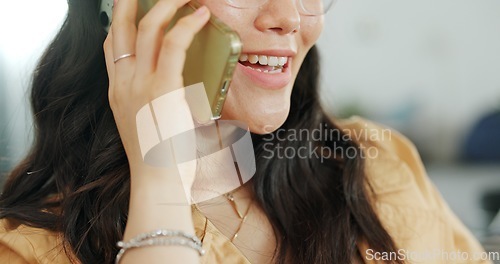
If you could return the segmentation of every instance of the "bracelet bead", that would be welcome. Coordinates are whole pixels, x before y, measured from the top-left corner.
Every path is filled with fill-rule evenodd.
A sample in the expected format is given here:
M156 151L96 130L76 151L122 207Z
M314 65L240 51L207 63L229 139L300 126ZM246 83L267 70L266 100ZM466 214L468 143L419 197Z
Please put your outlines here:
M182 231L172 230L168 230L161 229L146 233L142 233L126 242L122 241L118 241L117 246L121 248L117 255L115 260L115 264L118 264L125 253L129 249L150 246L155 246L162 245L167 246L176 245L188 247L193 249L197 251L200 256L204 256L205 251L202 247L202 243L199 238L193 235L188 234Z

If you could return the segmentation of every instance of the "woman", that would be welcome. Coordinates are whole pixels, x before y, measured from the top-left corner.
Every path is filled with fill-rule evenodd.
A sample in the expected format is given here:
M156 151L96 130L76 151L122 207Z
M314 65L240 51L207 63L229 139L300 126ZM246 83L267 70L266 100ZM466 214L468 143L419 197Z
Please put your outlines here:
M205 254L197 247L197 237L192 244L152 246L129 249L120 258L120 263L212 263L366 263L376 262L403 263L408 252L446 251L481 252L481 247L449 209L428 179L415 149L404 137L391 132L389 138L377 137L389 131L363 119L333 120L322 111L317 94L318 56L315 44L323 27L322 14L310 15L304 7L307 0L296 1L284 0L261 1L252 7L238 8L236 1L206 0L201 2L211 10L204 8L182 20L165 36L162 31L174 13L187 0L162 0L135 26L137 0L122 0L114 6L113 26L107 36L96 18L98 0L69 0L68 16L60 31L43 56L34 75L31 99L35 120L35 142L29 154L9 175L0 199L0 257L3 263L113 263L119 253L118 241L127 241L157 229L165 229L181 232L184 238L194 234L201 240ZM185 197L184 188L172 170L150 166L143 161L137 135L136 116L141 107L162 95L182 87L182 71L185 52L193 36L208 21L209 13L213 13L237 31L242 39L244 53L236 70L223 112L224 119L240 120L248 124L254 145L257 170L252 180L233 192L193 206L177 205L162 201L179 201ZM284 57L287 63L278 73L258 72L255 56L260 57ZM312 131L320 127L328 127L328 137L295 139L289 136L298 131ZM279 155L282 148L313 150L308 157ZM441 257L423 259L427 263L450 262ZM477 263L481 261L468 259L453 263ZM339 155L326 155L327 149Z

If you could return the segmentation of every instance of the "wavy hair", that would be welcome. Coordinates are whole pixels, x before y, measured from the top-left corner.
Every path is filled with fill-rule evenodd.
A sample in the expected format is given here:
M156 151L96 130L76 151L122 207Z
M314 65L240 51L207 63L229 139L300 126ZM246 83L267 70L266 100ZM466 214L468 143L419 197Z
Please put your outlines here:
M122 238L127 220L129 196L129 166L108 101L108 82L102 46L106 35L98 20L98 0L71 0L66 18L59 32L43 54L33 75L30 102L34 117L34 141L28 154L9 174L0 197L0 217L30 226L62 233L66 252L84 264L113 263L118 249L115 242ZM314 263L318 264L349 263L357 253L356 243L361 236L373 249L383 252L397 252L396 245L382 225L369 202L362 159L358 157L326 160L311 159L267 157L264 150L265 135L252 134L258 170L253 179L253 186L257 201L271 222L278 242L274 259L275 263ZM322 109L318 97L319 57L315 46L307 54L292 91L290 114L280 130L306 129L313 130L322 122L332 128L336 127ZM345 149L358 146L354 141L344 141L340 129L337 137L313 142L306 141L272 142L275 147L280 145L297 149L308 144Z

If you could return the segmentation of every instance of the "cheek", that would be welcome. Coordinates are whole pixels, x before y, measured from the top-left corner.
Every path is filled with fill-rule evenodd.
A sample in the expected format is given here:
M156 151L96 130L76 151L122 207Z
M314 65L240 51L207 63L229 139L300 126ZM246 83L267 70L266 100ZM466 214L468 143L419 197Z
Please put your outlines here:
M324 21L323 16L312 17L304 16L302 18L300 31L300 35L302 39L302 42L307 49L308 49L314 45L318 39L323 29L324 25Z
M198 0L202 5L206 5L209 9L212 15L217 17L219 19L224 23L237 32L241 35L252 26L251 22L247 21L250 18L248 10L238 9L233 8L229 8L224 2L224 0Z

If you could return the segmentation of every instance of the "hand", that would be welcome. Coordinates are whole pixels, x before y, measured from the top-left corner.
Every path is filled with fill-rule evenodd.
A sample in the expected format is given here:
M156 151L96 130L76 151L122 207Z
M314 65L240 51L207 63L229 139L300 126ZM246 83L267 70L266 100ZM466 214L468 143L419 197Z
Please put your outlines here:
M178 8L186 4L189 0L159 0L155 5L143 18L136 28L137 0L122 0L114 6L113 22L109 33L104 43L104 49L109 80L109 101L130 165L132 182L139 181L139 177L144 178L144 174L154 174L155 170L147 166L144 162L138 137L136 116L140 109L158 97L183 87L182 73L187 49L190 45L194 36L209 21L209 10L205 7L201 7L194 13L179 20L177 24L165 34L165 30ZM179 106L167 106L172 108L179 107L183 109L174 109L183 115L182 122L192 122L190 113L184 101L179 96ZM115 62L114 60L124 54L135 54L135 55ZM176 122L168 125L177 126L195 126L191 124L180 124Z

